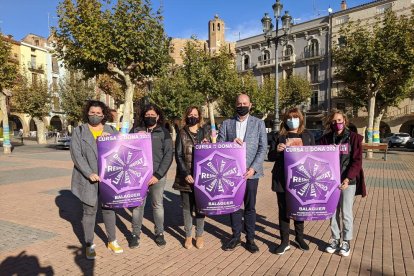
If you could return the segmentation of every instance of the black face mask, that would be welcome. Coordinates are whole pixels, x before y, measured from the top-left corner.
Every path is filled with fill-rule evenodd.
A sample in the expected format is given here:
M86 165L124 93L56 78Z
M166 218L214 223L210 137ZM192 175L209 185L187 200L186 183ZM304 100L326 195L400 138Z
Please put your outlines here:
M244 116L249 113L249 106L238 106L236 109L236 113L240 116Z
M154 126L157 122L157 121L156 117L144 117L144 123L146 127L150 127Z
M199 118L193 117L187 117L186 120L186 125L191 126L193 126L199 123Z

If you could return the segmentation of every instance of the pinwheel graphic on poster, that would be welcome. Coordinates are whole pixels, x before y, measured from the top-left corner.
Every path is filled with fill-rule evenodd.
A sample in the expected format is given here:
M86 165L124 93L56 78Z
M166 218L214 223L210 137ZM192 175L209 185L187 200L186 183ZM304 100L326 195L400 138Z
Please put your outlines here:
M208 215L214 215L233 213L242 207L245 190L245 180L242 176L246 170L245 153L245 145L241 146L236 143L221 143L196 145L194 150L195 172L195 183L194 187L197 207L201 213Z
M148 182L151 177L153 172L152 163L152 155L151 138L149 134L144 134L138 133L136 134L126 134L106 136L98 138L98 159L99 175L101 179L100 186L100 196L103 206L109 208L117 208L134 207L142 205L148 190Z
M324 220L328 219L332 216L336 209L340 194L339 186L340 182L339 155L339 147L335 146L307 146L305 147L287 147L284 154L285 159L286 191L288 216L298 220Z

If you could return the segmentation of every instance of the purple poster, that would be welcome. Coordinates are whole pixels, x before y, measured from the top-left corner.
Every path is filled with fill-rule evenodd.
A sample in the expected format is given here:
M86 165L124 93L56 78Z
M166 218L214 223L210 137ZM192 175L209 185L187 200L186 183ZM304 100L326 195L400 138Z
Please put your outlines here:
M119 208L141 206L147 194L148 188L148 183L153 173L152 150L151 135L146 133L135 133L133 134L122 134L98 137L97 141L98 151L98 162L99 176L101 180L99 187L99 195L103 206L109 208Z
M324 145L322 146L313 146L287 147L284 152L286 185L286 196L288 217L301 221L306 220L325 220L331 218L335 211L339 200L340 192L339 188L340 182L339 151L339 147L331 145Z
M243 176L246 171L246 151L245 144L241 145L231 142L221 142L223 143L205 144L199 144L195 146L194 155L194 167L195 183L194 187L196 204L199 211L204 214L209 215L216 215L232 213L240 209L243 203L246 185L246 181Z

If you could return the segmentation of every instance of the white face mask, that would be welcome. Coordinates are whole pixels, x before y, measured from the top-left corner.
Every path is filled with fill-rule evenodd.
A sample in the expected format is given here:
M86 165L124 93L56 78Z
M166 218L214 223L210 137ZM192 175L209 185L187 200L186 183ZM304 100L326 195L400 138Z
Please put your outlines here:
M290 130L296 129L299 128L300 122L299 118L288 118L286 122L289 129Z

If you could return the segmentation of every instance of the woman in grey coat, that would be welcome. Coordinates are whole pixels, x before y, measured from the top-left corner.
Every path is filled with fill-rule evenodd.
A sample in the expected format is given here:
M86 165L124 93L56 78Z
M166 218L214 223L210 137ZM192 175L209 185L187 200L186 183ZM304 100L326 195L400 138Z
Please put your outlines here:
M99 203L98 198L99 189L98 162L97 147L96 140L98 136L104 136L116 132L114 128L104 123L111 117L110 109L102 102L93 100L86 103L83 112L83 124L75 128L72 135L70 151L74 166L72 175L71 188L73 194L79 198L82 203L83 209L83 214L82 223L85 237L86 249L86 259L95 259L96 255L95 248L95 244L93 243L96 218ZM108 239L108 248L115 253L122 253L123 249L118 245L115 234L115 212L111 209L102 208L103 219L107 233Z

